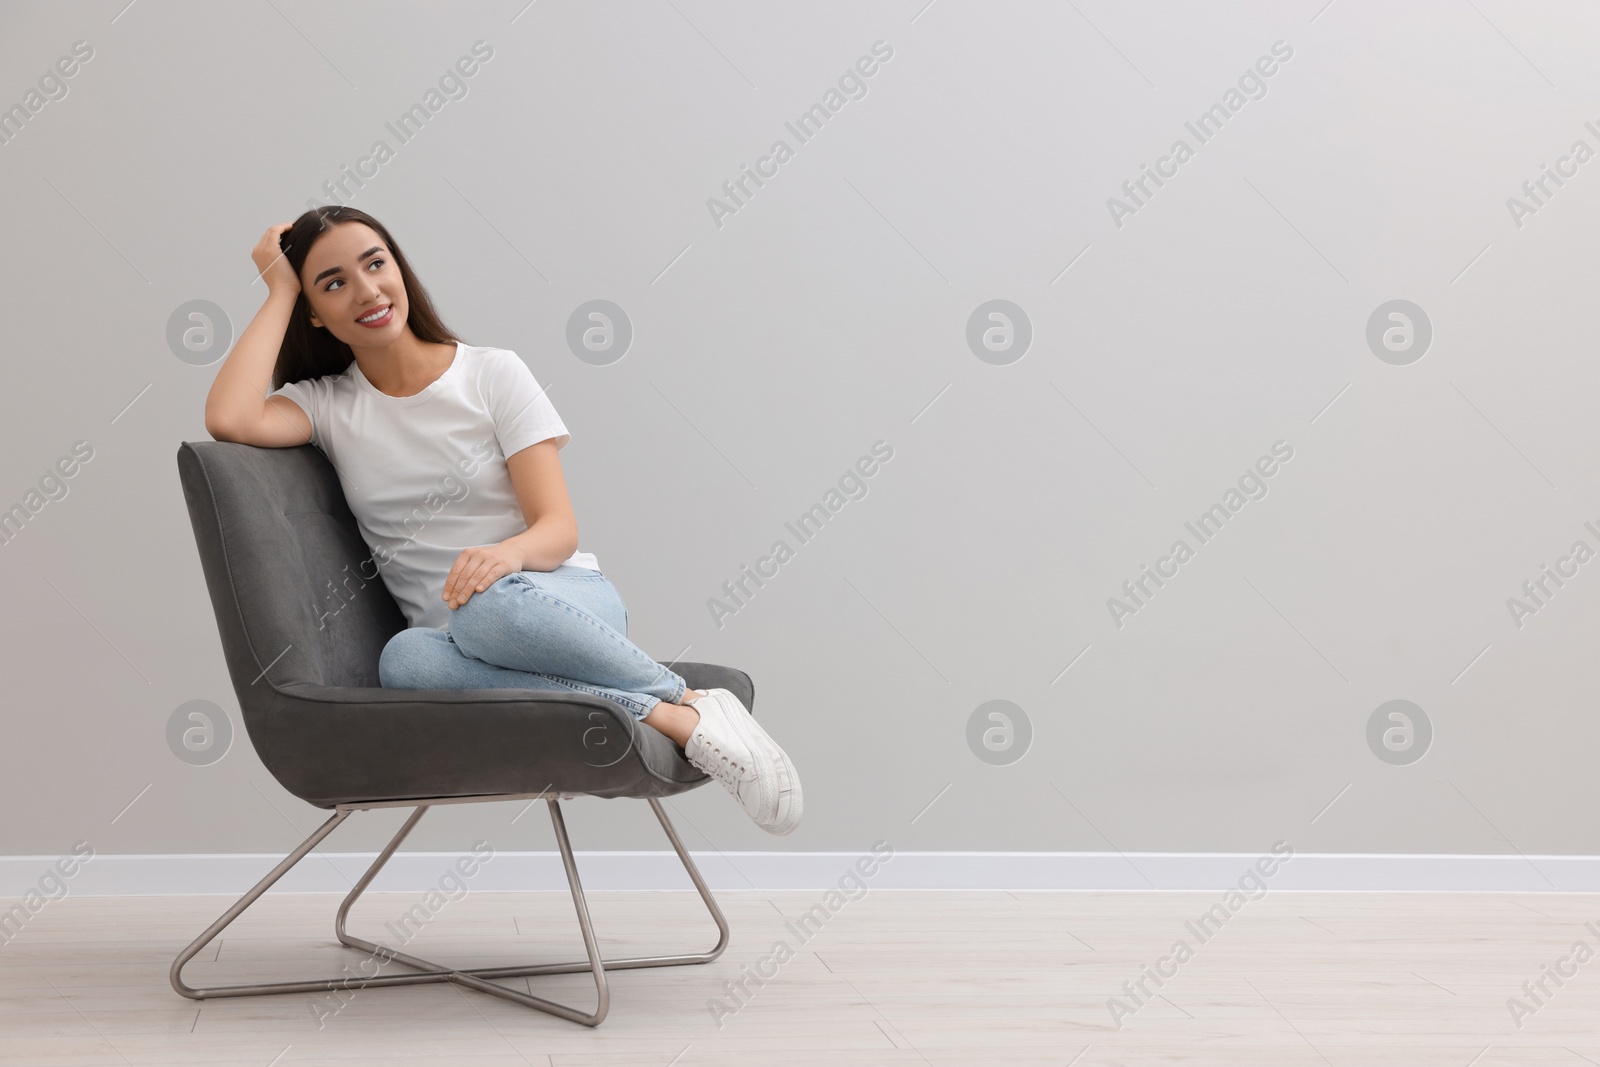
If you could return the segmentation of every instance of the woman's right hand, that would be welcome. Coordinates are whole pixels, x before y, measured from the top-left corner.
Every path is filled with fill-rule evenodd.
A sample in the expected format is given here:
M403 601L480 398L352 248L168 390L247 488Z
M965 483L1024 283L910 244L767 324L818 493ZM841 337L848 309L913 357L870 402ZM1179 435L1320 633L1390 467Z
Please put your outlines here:
M283 290L298 294L301 288L298 276L281 249L280 236L294 224L283 223L271 226L266 232L252 251L251 256L259 274L267 284L270 291Z

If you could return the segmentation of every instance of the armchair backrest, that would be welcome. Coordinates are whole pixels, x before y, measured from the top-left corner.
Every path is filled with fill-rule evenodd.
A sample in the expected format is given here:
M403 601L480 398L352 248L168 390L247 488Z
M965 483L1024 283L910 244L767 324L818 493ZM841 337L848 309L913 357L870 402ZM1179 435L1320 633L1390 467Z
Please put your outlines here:
M230 442L182 442L177 457L181 481L230 676L247 721L271 707L272 690L288 685L378 686L378 660L387 640L407 623L388 591L346 501L336 472L322 452L310 444L286 448L266 448Z

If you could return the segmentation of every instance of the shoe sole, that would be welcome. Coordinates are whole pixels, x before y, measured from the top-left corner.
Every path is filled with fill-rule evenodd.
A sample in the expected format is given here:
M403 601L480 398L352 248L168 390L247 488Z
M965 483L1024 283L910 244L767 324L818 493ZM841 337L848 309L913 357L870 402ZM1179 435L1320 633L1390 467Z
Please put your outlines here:
M757 722L736 695L725 689L714 689L707 692L718 702L739 738L750 748L763 750L772 758L775 768L777 791L776 814L771 824L762 827L776 836L786 836L797 827L803 813L803 798L794 764L784 751Z

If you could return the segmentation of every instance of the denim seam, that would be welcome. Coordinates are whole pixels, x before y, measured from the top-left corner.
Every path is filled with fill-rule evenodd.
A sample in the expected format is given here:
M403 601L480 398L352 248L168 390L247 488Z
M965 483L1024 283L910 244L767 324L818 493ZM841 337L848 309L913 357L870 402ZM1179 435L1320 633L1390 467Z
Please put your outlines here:
M620 704L637 719L642 719L654 705L646 705L640 701L618 695L619 691L608 691L576 681L538 672L523 672L540 677L575 690Z

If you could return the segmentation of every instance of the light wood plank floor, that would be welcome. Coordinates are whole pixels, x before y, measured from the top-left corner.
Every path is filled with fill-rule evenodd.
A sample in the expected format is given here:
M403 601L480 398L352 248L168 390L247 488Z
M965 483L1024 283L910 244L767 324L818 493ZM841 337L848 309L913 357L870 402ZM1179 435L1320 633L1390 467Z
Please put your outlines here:
M1209 1065L1292 1067L1576 1067L1600 1063L1600 957L1585 962L1519 1025L1506 1003L1579 941L1600 950L1600 896L1526 894L1304 894L1276 892L1248 904L1203 944L1185 925L1221 899L1217 893L872 892L841 907L805 944L784 924L821 900L821 893L724 893L719 897L734 931L728 951L712 965L613 973L611 1016L594 1030L446 983L353 991L338 1012L317 1017L314 994L190 1001L172 991L166 974L174 956L232 901L223 897L70 898L48 904L0 952L0 1063L68 1065L481 1065L485 1067L665 1067L894 1064ZM192 985L332 977L364 958L331 937L338 895L273 893L262 899L185 973ZM406 947L418 955L459 966L576 959L583 955L569 898L563 893L473 893L446 906ZM601 951L615 956L709 948L716 932L692 893L590 893ZM1117 1026L1106 1003L1182 938L1194 951L1158 993ZM798 950L740 1009L718 1022L707 1005L737 978L781 940ZM396 943L382 928L421 898L375 892L358 904L351 926L359 936ZM589 1008L594 994L581 975L516 979L532 992Z

